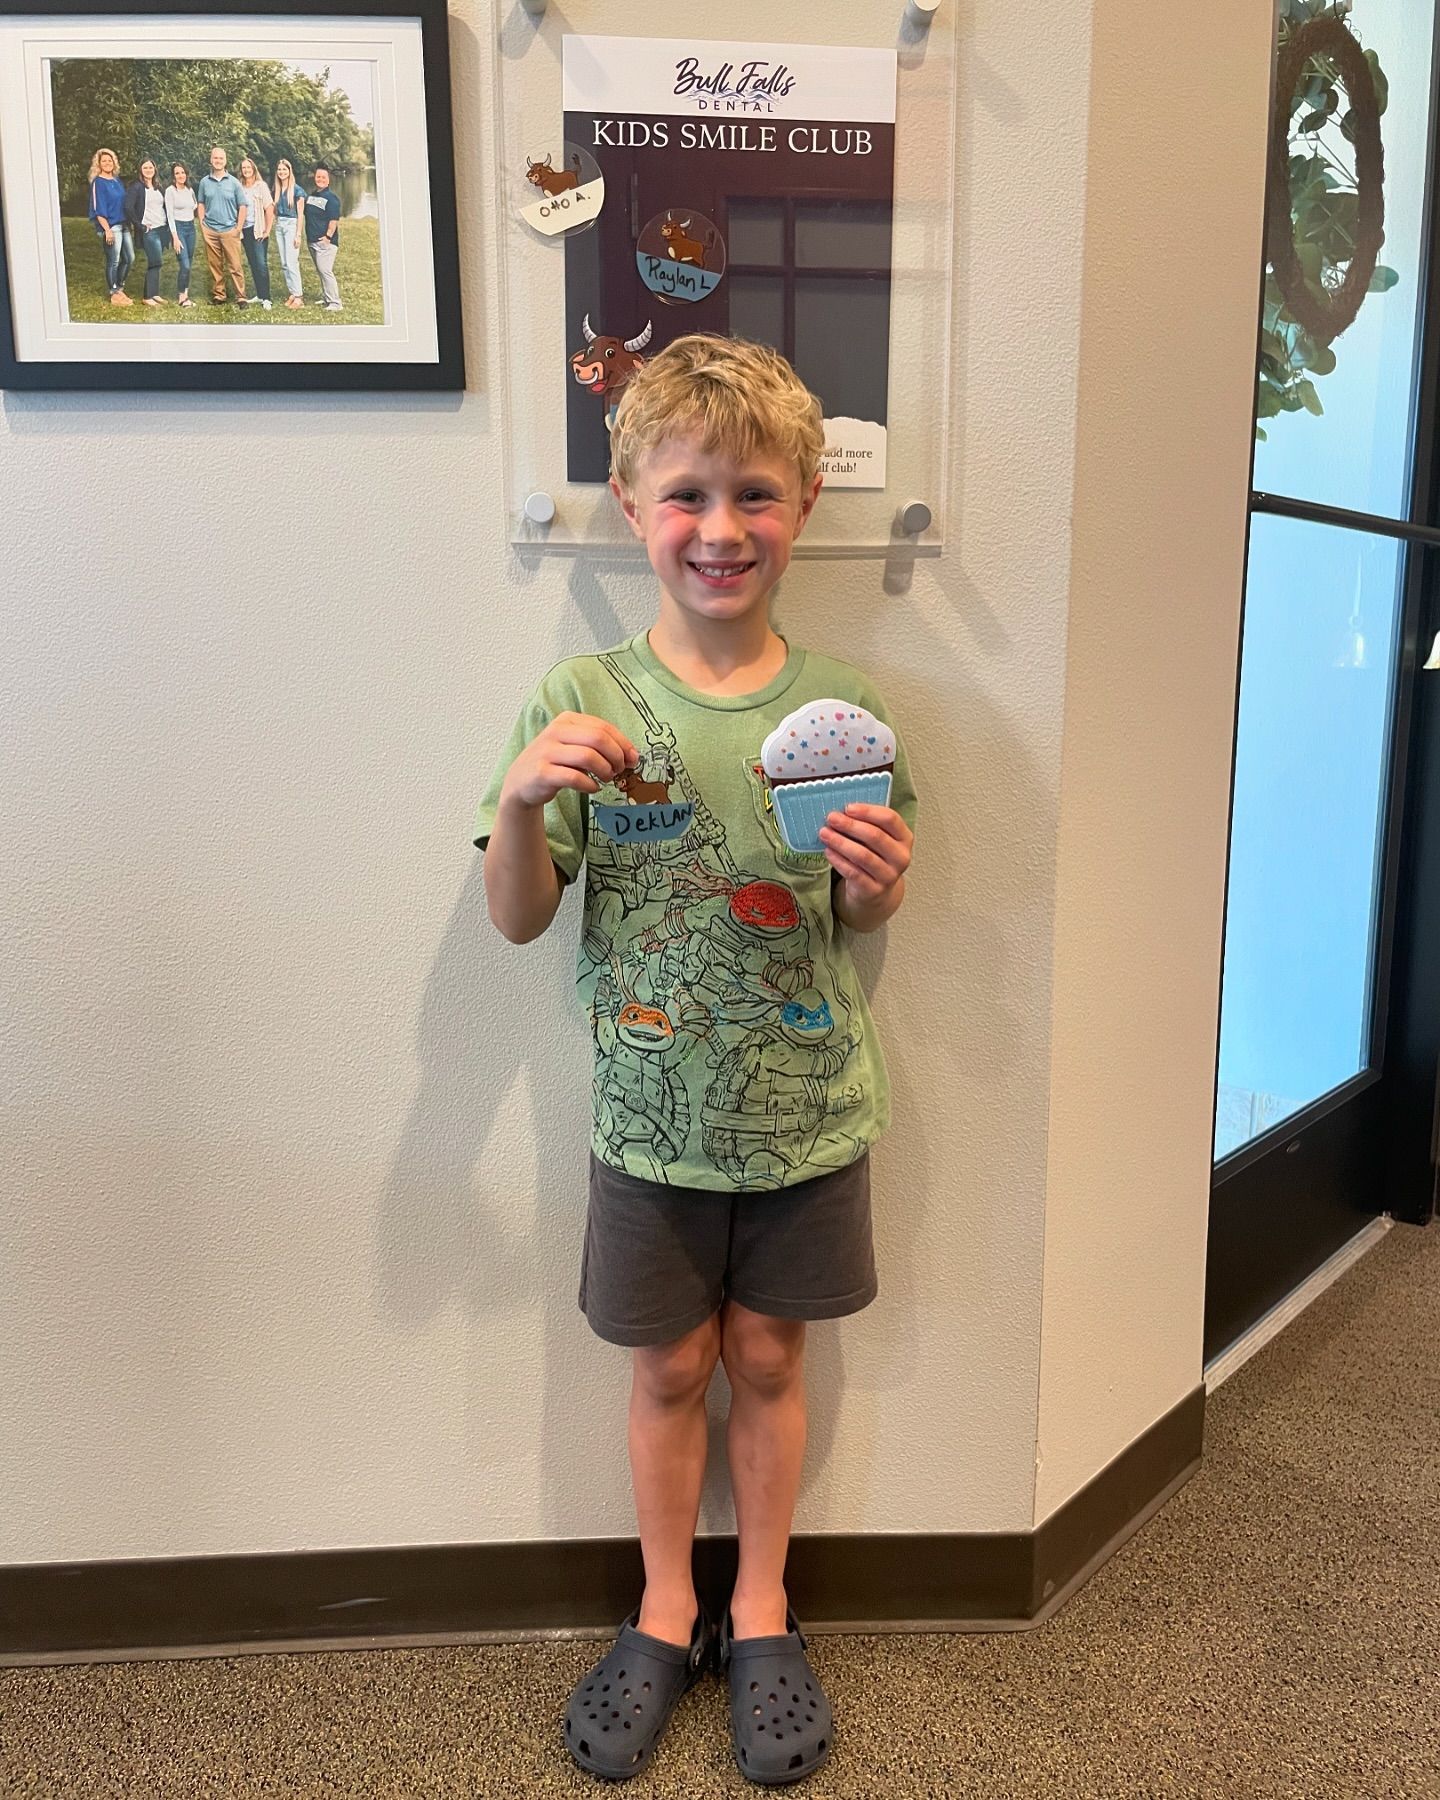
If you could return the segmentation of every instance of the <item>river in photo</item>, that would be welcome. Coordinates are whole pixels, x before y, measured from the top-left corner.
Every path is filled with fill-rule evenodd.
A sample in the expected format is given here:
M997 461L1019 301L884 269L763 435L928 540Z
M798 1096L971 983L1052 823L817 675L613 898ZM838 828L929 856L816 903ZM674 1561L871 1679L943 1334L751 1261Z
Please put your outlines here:
M378 217L378 200L376 171L373 166L348 170L333 177L333 183L340 198L343 218L360 219Z

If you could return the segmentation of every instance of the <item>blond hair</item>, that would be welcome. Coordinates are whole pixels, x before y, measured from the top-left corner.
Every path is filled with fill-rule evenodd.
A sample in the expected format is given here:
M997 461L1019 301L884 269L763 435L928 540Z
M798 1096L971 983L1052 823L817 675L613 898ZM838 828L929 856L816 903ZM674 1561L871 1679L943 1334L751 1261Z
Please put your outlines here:
M118 157L114 151L106 147L101 147L94 152L86 179L91 182L95 181L100 174L100 158L108 156L111 160L113 177L118 178L120 166Z
M696 436L703 451L743 461L766 451L795 462L803 489L813 481L825 448L822 406L783 357L769 346L741 339L695 334L681 337L635 371L622 392L610 439L612 474L623 493L632 494L639 460L666 439Z

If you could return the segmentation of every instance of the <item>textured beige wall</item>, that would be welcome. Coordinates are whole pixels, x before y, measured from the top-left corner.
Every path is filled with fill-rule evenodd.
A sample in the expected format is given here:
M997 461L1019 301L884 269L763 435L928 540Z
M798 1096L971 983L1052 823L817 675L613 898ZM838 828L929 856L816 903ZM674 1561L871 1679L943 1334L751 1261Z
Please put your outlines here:
M593 1341L575 1312L589 1045L572 1007L574 894L545 940L516 950L489 929L467 828L475 796L526 686L553 659L613 642L648 620L648 584L634 568L514 560L501 511L487 13L471 0L452 16L470 392L461 401L4 397L0 441L8 531L0 670L0 1084L6 1329L0 1337L0 1562L627 1532L623 1355ZM1182 1060L1187 1163L1166 1205L1184 1211L1182 1250L1155 1305L1159 1215L1083 1320L1046 1236L1047 1116L1062 1148L1084 1037L1051 972L1077 384L1156 439L1138 491L1108 495L1085 441L1074 579L1095 630L1092 511L1121 523L1179 491L1164 463L1190 429L1221 465L1193 499L1197 537L1234 535L1243 395L1197 356L1166 368L1185 400L1144 421L1156 377L1134 351L1149 311L1121 292L1108 334L1088 306L1080 377L1090 7L1036 17L1001 0L966 0L962 20L952 549L892 595L878 563L797 564L778 607L784 630L872 669L910 740L926 810L906 909L863 954L894 1078L897 1125L876 1156L883 1299L860 1319L814 1332L814 1430L798 1525L808 1531L1014 1531L1033 1518L1043 1275L1066 1323L1046 1353L1081 1355L1077 1392L1065 1392L1063 1480L1077 1486L1199 1374L1192 1323L1203 1284L1203 1204L1195 1123L1207 1103L1220 768L1217 621L1204 624L1202 831L1176 864L1173 829L1124 845L1144 968L1184 992L1168 1023L1205 1030ZM135 490L186 497L243 480L334 506L335 554L322 575L230 536L174 549L135 532ZM1236 351L1239 302L1222 270L1255 257L1247 182L1228 207L1214 179L1185 203L1216 208L1199 275L1226 290L1216 354ZM1173 56L1136 62L1147 120L1187 89L1186 25L1167 20ZM1124 541L1114 576L1122 616L1183 610ZM1089 722L1076 820L1110 750L1074 658L1070 701ZM1156 1128L1147 1111L1111 1108L1105 1128L1126 1177ZM1049 1172L1078 1267L1092 1254L1060 1149ZM1221 133L1241 102L1226 92L1199 128L1212 171L1233 167ZM1137 867L1154 902L1197 909L1179 941L1138 903ZM1076 919L1096 897L1065 838L1059 868ZM773 35L805 37L810 13L771 13ZM1109 1240L1114 1196L1083 1194ZM728 1521L717 1478L705 1503L708 1528ZM1075 941L1061 934L1061 968L1077 981Z
M1250 438L1272 23L1270 9L1235 0L1166 14L1162 30L1142 0L1097 0L1091 76L1085 266L1058 862L1036 1515L1037 1524L1196 1385L1200 1372L1225 850Z

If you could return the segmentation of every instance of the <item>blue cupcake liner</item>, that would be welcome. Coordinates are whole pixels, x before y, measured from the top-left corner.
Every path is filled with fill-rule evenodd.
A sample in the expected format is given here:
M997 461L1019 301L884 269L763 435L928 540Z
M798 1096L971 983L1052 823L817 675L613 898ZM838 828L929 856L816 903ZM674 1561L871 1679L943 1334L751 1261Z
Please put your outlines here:
M784 841L793 851L815 853L824 851L818 835L831 811L843 811L847 804L858 802L888 806L892 782L891 770L783 784L771 789L774 807Z

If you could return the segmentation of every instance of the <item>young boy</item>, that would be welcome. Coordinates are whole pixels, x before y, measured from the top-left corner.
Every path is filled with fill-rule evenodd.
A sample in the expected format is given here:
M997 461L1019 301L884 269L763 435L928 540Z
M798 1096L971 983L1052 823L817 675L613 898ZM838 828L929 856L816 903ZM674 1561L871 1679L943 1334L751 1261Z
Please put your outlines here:
M874 931L903 901L917 803L898 740L889 806L855 804L829 816L820 853L795 853L780 834L760 764L763 740L792 710L833 698L890 718L874 687L852 666L793 646L771 628L768 603L821 491L822 409L782 357L761 345L691 335L645 363L628 384L612 433L612 487L660 582L656 624L605 654L571 657L551 670L526 703L480 807L477 830L491 919L510 942L527 943L550 926L565 887L587 865L578 983L595 1042L594 1115L579 1303L599 1337L633 1351L628 1443L645 1575L644 1597L610 1651L573 1690L563 1731L570 1753L589 1772L619 1780L645 1769L676 1703L717 1653L729 1676L734 1751L743 1774L767 1785L800 1780L827 1760L833 1737L830 1710L787 1602L783 1573L807 1430L802 1362L807 1321L854 1314L875 1298L867 1148L889 1122L888 1086L873 1023L842 931ZM718 1359L732 1388L727 1440L739 1540L738 1578L717 1638L693 1587L691 1560L707 1447L705 1394Z

